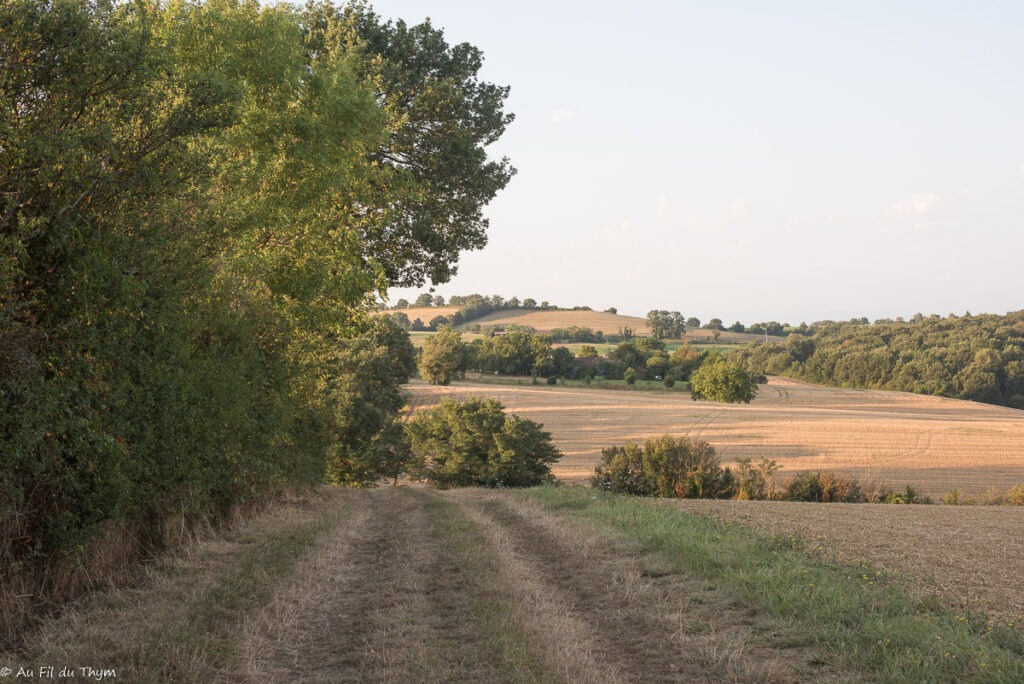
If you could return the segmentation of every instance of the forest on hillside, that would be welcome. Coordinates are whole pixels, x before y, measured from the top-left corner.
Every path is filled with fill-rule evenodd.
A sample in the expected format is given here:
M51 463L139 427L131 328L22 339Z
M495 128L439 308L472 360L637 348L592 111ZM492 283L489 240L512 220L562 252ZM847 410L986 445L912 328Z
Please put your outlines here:
M907 321L880 321L870 324L863 320L847 322L819 322L807 327L805 334L791 333L783 344L754 343L738 350L730 357L752 372L774 374L826 385L886 389L952 397L1024 409L1024 310L1005 315L917 316Z

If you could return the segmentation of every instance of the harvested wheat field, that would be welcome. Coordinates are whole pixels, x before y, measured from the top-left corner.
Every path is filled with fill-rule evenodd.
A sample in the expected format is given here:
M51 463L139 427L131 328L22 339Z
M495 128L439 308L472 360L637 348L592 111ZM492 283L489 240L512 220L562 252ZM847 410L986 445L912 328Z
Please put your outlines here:
M808 549L830 559L847 564L870 566L924 592L939 596L963 616L984 613L996 624L1024 626L1024 587L1016 570L1024 556L1024 508L991 506L900 506L880 504L812 504L791 502L676 500L666 504L726 522L737 522L767 535L797 535L806 541Z
M760 389L758 398L750 405L730 405L691 401L688 394L533 386L525 379L523 385L475 384L465 381L445 388L418 383L409 385L413 409L431 406L445 396L483 395L498 398L509 411L544 424L565 456L554 470L559 479L578 482L589 478L600 459L601 448L667 433L706 440L716 448L724 464L742 457L775 459L782 466L781 477L808 470L835 470L866 482L879 481L898 488L909 483L936 499L955 487L968 496L983 497L987 490L1024 482L1024 411L964 401L887 391L825 388L774 377Z

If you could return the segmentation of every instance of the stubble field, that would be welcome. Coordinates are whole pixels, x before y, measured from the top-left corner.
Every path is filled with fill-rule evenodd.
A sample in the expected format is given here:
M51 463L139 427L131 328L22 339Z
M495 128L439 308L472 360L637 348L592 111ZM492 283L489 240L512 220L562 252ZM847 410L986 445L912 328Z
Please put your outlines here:
M964 401L886 391L824 388L773 377L751 405L728 405L692 401L688 395L536 386L525 380L523 385L477 385L467 382L444 387L415 383L408 386L414 410L435 405L444 396L495 396L511 412L544 424L565 456L554 469L559 480L585 482L599 462L602 448L667 433L705 440L714 445L724 464L743 457L776 459L782 479L800 471L826 469L850 475L868 483L879 481L894 487L910 484L936 499L955 487L968 496L983 497L988 490L1024 483L1024 411Z

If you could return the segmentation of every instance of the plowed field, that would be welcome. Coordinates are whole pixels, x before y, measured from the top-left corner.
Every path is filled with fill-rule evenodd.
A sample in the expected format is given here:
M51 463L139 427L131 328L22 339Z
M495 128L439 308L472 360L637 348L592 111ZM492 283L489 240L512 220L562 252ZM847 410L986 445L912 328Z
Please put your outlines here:
M954 487L978 498L991 488L1003 489L1024 481L1024 411L964 401L886 391L824 388L773 377L751 405L729 405L692 401L688 395L536 386L475 385L467 382L447 387L410 384L414 410L436 404L444 396L484 395L497 398L512 412L544 424L565 456L555 469L557 478L580 482L591 475L604 447L667 433L704 439L714 446L725 463L744 457L776 459L782 466L781 477L805 470L832 469L868 482L881 481L897 488L910 483L936 499Z

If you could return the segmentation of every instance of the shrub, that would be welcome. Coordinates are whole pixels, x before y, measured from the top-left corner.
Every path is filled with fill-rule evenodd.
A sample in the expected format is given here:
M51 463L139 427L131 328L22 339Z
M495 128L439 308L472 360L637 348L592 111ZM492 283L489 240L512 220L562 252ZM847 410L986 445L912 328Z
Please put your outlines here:
M891 491L887 493L882 502L889 504L932 504L931 498L918 492L912 485L906 485L903 491Z
M748 458L738 459L737 464L737 471L738 487L737 498L743 500L754 500L773 499L775 495L775 473L781 468L777 462L763 457L757 466L752 464L752 459Z
M539 423L504 413L504 407L496 400L473 397L462 403L446 397L437 408L418 413L405 427L414 461L413 473L441 487L472 486L530 486L553 480L549 466L562 456Z
M959 505L964 502L962 495L959 489L954 488L946 493L943 497L942 502L946 505Z
M592 485L613 492L649 496L688 498L730 498L737 492L737 480L730 469L721 467L713 447L708 442L665 436L645 440L642 447L629 441L623 446L614 446L602 451L602 464L595 469Z
M783 498L790 501L862 503L868 500L856 479L844 477L833 472L810 471L797 475L787 483Z
M666 388L670 388L674 387L676 381L675 380L674 376L670 374L665 376L663 381Z
M1018 506L1024 506L1024 484L1014 486L1009 489L1003 498L1005 505Z
M546 379L546 384L550 386L557 385L559 379L555 376L551 376Z
M631 366L625 370L623 377L627 385L634 385L637 379L637 372Z

